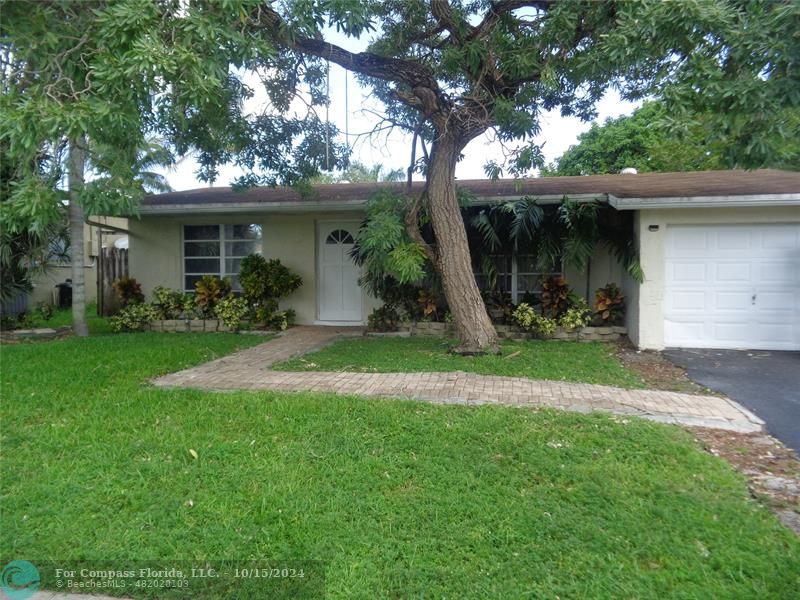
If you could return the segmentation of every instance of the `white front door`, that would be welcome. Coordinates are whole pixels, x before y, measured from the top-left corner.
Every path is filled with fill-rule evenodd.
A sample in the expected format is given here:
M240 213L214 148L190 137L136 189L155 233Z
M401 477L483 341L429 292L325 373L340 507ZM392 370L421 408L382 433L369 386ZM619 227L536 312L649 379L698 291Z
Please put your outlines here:
M320 321L333 322L362 322L362 291L358 283L360 270L349 255L353 248L356 234L359 226L358 222L320 222L318 226L318 257L319 261L318 272L318 312Z
M664 318L665 345L673 347L728 348L787 350L800 350L800 225L796 224L759 225L674 226L667 230Z

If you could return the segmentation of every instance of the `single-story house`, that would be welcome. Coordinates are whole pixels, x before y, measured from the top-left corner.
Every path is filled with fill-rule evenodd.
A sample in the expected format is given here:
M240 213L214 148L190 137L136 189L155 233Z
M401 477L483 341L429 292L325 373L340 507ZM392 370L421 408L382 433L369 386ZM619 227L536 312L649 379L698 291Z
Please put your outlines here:
M774 170L720 171L539 178L519 180L460 180L457 184L469 190L478 205L530 196L544 203L560 203L564 197L608 203L618 211L634 211L633 226L645 279L641 285L626 277L614 259L600 247L592 261L590 290L614 281L622 285L626 295L629 338L640 348L693 347L800 350L800 173ZM129 220L129 269L148 296L156 285L189 290L203 273L236 277L240 258L255 251L277 258L302 276L305 284L284 303L296 310L299 324L362 324L379 302L359 287L359 271L348 256L368 198L379 188L399 183L320 185L307 197L290 188L256 188L238 192L227 188L209 188L147 196L137 217ZM507 275L514 298L536 279L532 261L511 256ZM577 285L585 276L567 271L567 279Z

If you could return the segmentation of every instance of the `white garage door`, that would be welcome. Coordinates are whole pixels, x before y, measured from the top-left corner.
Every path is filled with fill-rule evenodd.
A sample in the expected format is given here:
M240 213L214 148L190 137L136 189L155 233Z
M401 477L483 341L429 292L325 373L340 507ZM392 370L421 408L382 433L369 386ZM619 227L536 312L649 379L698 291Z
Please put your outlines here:
M665 344L670 347L728 348L800 350L800 224L781 225L684 226L668 227L667 234L664 310Z

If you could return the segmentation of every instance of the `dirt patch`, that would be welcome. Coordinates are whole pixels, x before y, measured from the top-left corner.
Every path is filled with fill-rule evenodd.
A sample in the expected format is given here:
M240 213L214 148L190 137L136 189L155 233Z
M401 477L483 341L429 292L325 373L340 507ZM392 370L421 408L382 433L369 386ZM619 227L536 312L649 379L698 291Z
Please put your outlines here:
M800 460L795 452L785 446L778 440L764 433L755 433L745 434L715 429L699 428L687 429L703 446L709 452L726 460L747 478L751 494L772 509L784 524L800 535Z
M643 379L649 388L661 390L700 395L721 395L698 384L689 379L684 369L674 364L657 351L638 350L629 344L618 344L617 356L626 367L635 372Z

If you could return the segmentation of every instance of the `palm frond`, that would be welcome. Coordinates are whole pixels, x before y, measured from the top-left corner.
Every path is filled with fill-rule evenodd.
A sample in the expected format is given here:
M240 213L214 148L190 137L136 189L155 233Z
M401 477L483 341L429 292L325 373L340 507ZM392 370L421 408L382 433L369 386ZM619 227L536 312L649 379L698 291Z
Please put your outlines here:
M482 210L472 218L471 223L472 225L482 237L483 243L489 251L495 251L501 247L502 242L498 231L497 224L491 217L491 212L487 210Z
M495 290L497 286L497 267L495 262L491 256L487 254L482 254L480 257L480 264L481 272L488 278L488 289Z
M512 215L512 220L510 226L510 235L516 249L522 244L531 244L536 236L536 233L542 223L544 213L542 207L538 205L537 200L526 197L507 205L509 211Z

